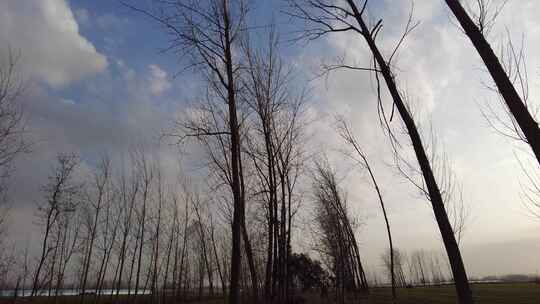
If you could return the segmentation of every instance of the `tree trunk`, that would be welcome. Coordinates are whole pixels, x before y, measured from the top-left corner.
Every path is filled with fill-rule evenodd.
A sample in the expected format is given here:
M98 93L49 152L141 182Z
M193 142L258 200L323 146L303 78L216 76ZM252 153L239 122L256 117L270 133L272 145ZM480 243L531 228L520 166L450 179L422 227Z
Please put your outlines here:
M46 258L48 254L48 240L51 227L51 223L53 222L52 218L54 210L55 209L51 209L48 214L47 219L45 234L42 243L42 247L40 259L38 265L33 282L32 292L31 293L31 297L35 296L37 291L40 273Z
M233 69L230 31L229 8L228 0L222 0L223 10L223 23L224 38L225 64L227 80L227 93L229 121L229 127L231 135L231 147L232 187L234 211L233 212L232 235L231 272L229 299L229 304L239 304L239 287L241 259L241 244L242 220L244 217L244 207L242 203L240 189L239 162L240 141L239 128L237 120L236 97L234 82L235 82Z
M540 130L537 123L534 118L528 110L505 71L498 58L493 51L489 43L458 0L444 0L449 7L478 52L494 81L508 108L516 120L526 138L536 157L538 162L540 162Z
M393 76L387 63L380 52L372 36L368 34L370 32L363 20L360 12L356 6L353 0L347 0L363 33L367 43L381 71L394 102L407 129L421 170L426 184L437 223L451 264L456 286L459 302L462 304L470 304L474 302L460 251L456 241L454 233L446 212L441 194L433 173L432 169L416 126L401 97L398 90Z

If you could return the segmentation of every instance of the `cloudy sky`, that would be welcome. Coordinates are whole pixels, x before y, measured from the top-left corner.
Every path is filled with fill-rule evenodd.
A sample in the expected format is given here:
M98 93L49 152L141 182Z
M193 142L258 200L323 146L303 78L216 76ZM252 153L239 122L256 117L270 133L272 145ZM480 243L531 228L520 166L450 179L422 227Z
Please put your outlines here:
M18 160L12 182L12 210L10 234L14 240L34 240L33 210L41 195L40 190L58 152L79 152L87 167L101 154L122 155L135 145L145 144L156 146L161 132L171 126L174 118L190 103L199 91L198 78L190 71L182 72L183 62L172 53L162 51L168 46L168 38L158 25L111 0L0 0L0 51L4 57L8 47L21 53L20 72L29 84L24 97L29 130L35 144L32 153ZM464 258L469 274L476 275L540 272L540 220L529 217L521 201L521 183L525 182L517 158L537 170L536 162L530 162L528 149L496 134L482 117L481 110L487 102L496 103L496 97L486 88L489 78L470 43L455 25L442 1L417 0L414 7L415 17L420 23L416 30L409 36L395 61L400 88L405 90L421 124L425 126L431 121L440 147L444 148L463 187L465 200L471 214L462 244ZM346 71L333 73L329 78L313 78L322 62L331 62L336 56L345 56L349 62L361 65L369 64L370 58L361 39L350 34L330 36L312 43L283 43L285 58L298 72L298 85L310 88L309 113L316 118L309 126L310 146L319 147L337 167L354 214L364 223L357 232L367 265L377 267L386 244L384 225L376 198L365 176L338 152L341 143L333 128L333 116L342 114L350 121L357 136L373 163L387 202L397 247L409 250L416 248L441 250L441 242L429 205L391 167L392 160L388 144L378 124L372 79L367 73ZM535 13L540 11L540 2L533 0L509 1L488 38L498 50L510 34L516 45L524 44L526 49L530 100L534 103L540 96L540 22ZM372 19L380 17L385 21L379 40L387 55L400 36L411 6L410 2L385 0L370 8ZM292 38L294 27L281 13L280 1L255 1L261 5L253 12L252 22L262 26L275 19L284 41ZM174 162L177 150L165 145L155 148L163 160ZM309 248L308 236L296 235L300 247Z

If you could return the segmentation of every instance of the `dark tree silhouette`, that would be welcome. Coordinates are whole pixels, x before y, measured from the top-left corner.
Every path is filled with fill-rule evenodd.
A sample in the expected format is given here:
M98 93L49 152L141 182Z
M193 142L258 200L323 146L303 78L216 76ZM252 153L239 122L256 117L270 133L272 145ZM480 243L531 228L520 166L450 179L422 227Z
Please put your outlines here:
M352 220L348 209L346 200L338 184L335 172L327 163L320 162L316 162L312 177L312 184L314 199L316 216L315 220L319 228L320 239L321 243L318 250L330 260L330 264L331 270L335 278L335 286L338 299L342 304L347 291L359 291L368 292L368 285L360 256L360 252L358 246L353 227L354 224Z
M231 261L229 303L234 304L239 302L242 230L244 229L244 204L242 190L240 135L240 127L237 115L237 110L239 61L233 50L234 46L238 43L245 29L245 23L248 10L244 0L206 0L202 1L188 0L175 0L173 1L155 1L161 10L155 13L126 4L133 9L142 13L163 25L172 38L171 48L191 58L191 67L201 71L212 87L222 98L228 108L228 130L221 130L216 133L209 133L199 130L197 137L225 134L230 136L230 148L228 152L230 154L231 188L233 199L232 250Z
M0 259L2 259L2 251L5 249L3 245L5 231L6 219L9 213L8 181L13 165L12 165L14 158L22 153L30 152L30 144L25 136L26 130L22 96L24 92L24 84L18 72L18 68L20 56L14 53L9 48L6 55L3 50L0 53ZM0 267L5 263L0 262Z
M44 186L45 198L45 203L39 207L39 218L44 228L41 248L41 252L34 275L31 296L35 296L41 287L42 271L45 264L50 255L57 246L51 244L51 234L59 219L61 214L73 211L76 205L78 196L80 196L80 191L81 187L73 181L75 170L79 164L79 160L78 156L71 154L62 154L57 157L58 164L49 178L49 182Z
M347 123L343 118L338 118L337 124L338 133L353 150L357 157L350 154L347 154L357 161L358 164L367 170L376 192L379 200L385 221L389 244L390 266L389 264L392 290L392 298L395 304L396 298L396 282L394 268L394 251L390 226L386 208L380 188L370 164L366 155L363 151Z
M298 284L302 291L307 291L314 288L323 288L323 285L326 284L329 276L327 272L323 269L319 261L314 260L307 255L303 253L292 253L289 259L289 265L292 279L295 285Z
M378 85L380 75L383 78L393 101L393 105L401 117L412 144L430 199L435 216L449 259L454 277L456 289L460 303L465 304L473 303L473 299L461 253L445 208L443 199L418 129L403 97L397 86L395 75L392 71L391 62L399 47L403 42L405 37L414 27L411 14L403 35L388 58L382 54L375 40L382 26L382 20L380 20L370 29L364 20L368 4L368 0L362 1L359 6L355 0L342 0L337 2L325 0L290 0L290 14L295 17L309 24L307 29L304 33L304 37L308 39L315 39L330 33L343 32L353 32L363 37L373 56L373 67L367 68L358 68L342 65L340 67L374 72ZM389 123L382 113L385 126ZM380 104L380 85L377 90Z
M474 21L459 0L444 0L481 57L509 111L512 115L524 136L524 140L529 144L539 163L540 161L540 129L536 121L519 94L503 65L491 47L484 34L489 28L501 9L498 7L494 12L490 12L488 2L490 1L482 0L477 1L479 12Z
M290 297L290 273L288 269L291 244L291 229L296 186L303 164L303 112L304 96L303 92L296 94L292 87L292 69L288 67L280 57L277 35L272 30L269 35L268 44L264 49L254 48L247 39L243 47L246 59L246 71L242 81L244 89L242 99L249 110L255 114L250 116L249 125L245 138L245 153L251 161L258 185L254 189L256 197L265 202L264 210L267 223L268 243L266 254L264 293L267 298L277 297L277 301L288 301Z

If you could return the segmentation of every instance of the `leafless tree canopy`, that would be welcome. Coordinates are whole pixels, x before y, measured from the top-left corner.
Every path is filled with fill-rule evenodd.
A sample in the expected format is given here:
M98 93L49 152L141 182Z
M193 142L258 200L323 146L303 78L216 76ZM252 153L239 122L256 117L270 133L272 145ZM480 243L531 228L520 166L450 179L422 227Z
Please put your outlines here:
M374 120L382 129L392 163L380 166L386 156L370 155L372 143L354 133L351 122L337 116L334 133L343 141L339 147L314 147L309 140L311 103L304 77L298 77L294 62L289 62L281 42L278 23L262 26L257 14L251 14L258 2L245 0L153 0L145 2L121 0L124 7L159 25L169 38L166 50L177 57L183 72L191 72L200 92L184 109L161 139L170 140L180 155L178 163L162 157L160 147L137 145L121 155L91 155L85 151L58 154L37 200L34 220L39 230L37 245L12 246L4 241L9 174L16 156L29 151L23 110L24 84L18 70L20 56L10 50L0 61L0 289L13 290L13 304L19 295L56 304L71 300L81 304L124 303L145 304L226 302L231 303L306 303L302 296L319 297L318 302L335 303L370 302L380 294L390 297L384 288L371 291L373 287L392 287L392 303L398 303L401 288L453 285L459 304L473 304L474 300L461 251L470 216L462 185L433 127L419 118L406 91L401 88L396 57L417 25L412 4L400 34L390 49L381 49L384 21L371 14L376 0L286 0L281 10L296 28L294 40L310 41L338 33L347 39L361 38L370 54L367 66L350 61L351 53L321 63L317 77L330 77L342 69L370 75L374 85ZM529 97L529 78L524 43L518 46L510 36L497 57L486 39L506 4L507 0L445 0L463 31L478 52L494 82L485 86L497 95L499 104L488 103L481 113L496 132L527 145L540 161L540 133L536 120L539 109ZM380 177L397 173L432 209L444 250L396 247L398 217L408 199L394 192L397 186ZM348 199L337 168L352 164L348 169L366 172L368 189L374 190L377 209L357 211L366 206ZM384 229L388 244L374 262L364 258L369 244L361 239L359 212L382 212L385 227L370 220L368 229ZM540 180L537 164L531 165L517 157L523 172L523 202L530 214L540 219ZM339 150L348 158L331 163L316 157L326 148ZM186 165L184 157L195 151L198 163ZM308 231L313 232L306 248L301 248ZM387 200L399 199L389 213ZM353 98L365 100L360 91ZM362 200L372 199L368 191ZM77 295L61 299L69 292Z
M493 80L496 91L504 102L505 106L505 112L510 116L510 120L495 118L495 122L501 123L502 127L498 128L496 124L492 123L493 119L488 121L502 134L525 141L531 148L538 161L540 161L540 129L536 120L534 109L529 108L527 100L528 96L526 72L522 64L523 54L515 49L511 42L508 46L509 51L502 53L500 59L495 53L485 36L485 31L491 27L504 6L505 1L498 5L494 1L482 0L477 1L478 11L468 12L458 0L446 0L445 2L476 49ZM522 96L517 92L521 88Z
M0 260L3 255L1 252L6 251L4 236L6 223L5 222L9 212L9 178L13 168L13 161L16 156L29 151L30 146L25 132L25 119L23 109L23 102L24 82L18 70L20 55L14 52L10 49L4 50L0 50L0 252Z
M336 176L331 167L324 163L320 162L315 164L313 176L313 191L316 208L316 218L320 231L321 245L319 249L324 256L329 259L329 263L334 277L336 287L339 292L338 299L343 303L345 296L345 291L366 290L368 287L364 269L362 265L354 230L354 223L349 213L346 200L338 184Z
M394 49L386 57L379 48L376 39L381 30L383 21L379 19L373 26L367 25L366 18L368 8L368 0L362 1L346 0L335 2L323 0L289 0L293 17L304 21L308 24L304 37L308 39L315 39L328 34L346 32L358 35L363 38L373 57L373 67L364 69L374 74L377 85L377 95L379 114L383 128L388 131L394 150L396 150L396 139L389 125L395 108L399 114L406 130L413 148L421 175L431 203L452 268L460 303L473 303L472 295L462 257L445 207L441 189L436 178L434 171L418 128L403 93L398 88L397 80L393 71L392 60L406 37L415 27L411 13L404 29L402 38L398 40ZM393 109L388 120L382 105L380 79L384 80L393 102Z

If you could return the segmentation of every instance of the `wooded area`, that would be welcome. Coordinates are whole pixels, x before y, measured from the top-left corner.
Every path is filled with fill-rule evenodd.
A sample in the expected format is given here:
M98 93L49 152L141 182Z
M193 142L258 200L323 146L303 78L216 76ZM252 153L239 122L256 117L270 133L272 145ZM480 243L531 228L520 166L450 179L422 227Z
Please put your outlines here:
M44 185L34 216L40 229L39 255L33 256L23 244L11 249L3 229L9 213L8 182L14 157L31 153L32 144L27 140L23 107L19 102L24 96L24 81L17 76L18 56L10 50L7 64L0 66L0 195L0 289L13 291L10 296L57 303L68 295L78 303L183 303L193 301L225 301L229 303L304 303L303 293L327 303L370 303L370 297L383 295L391 303L408 303L410 294L435 286L448 292L454 287L458 304L481 303L467 273L459 245L469 216L461 191L461 186L444 151L438 150L431 134L416 120L405 90L401 89L393 60L417 25L412 10L394 49L387 49L379 42L384 20L368 11L372 1L364 0L284 0L282 10L298 27L292 43L305 43L337 34L360 39L372 57L371 66L356 66L340 60L320 66L320 75L331 77L340 69L372 74L377 102L377 116L393 155L393 163L387 167L424 196L432 210L445 252L420 249L409 252L396 248L384 190L391 191L392 186L384 183L363 147L371 144L356 136L351 124L343 117L335 117L335 136L340 138L345 148L342 155L357 164L352 170L365 173L379 205L384 220L378 229L384 229L389 247L381 257L384 275L370 274L364 259L357 231L360 225L335 165L322 155L308 150L310 118L306 110L310 97L307 83L299 88L293 64L285 59L279 25L256 26L250 14L257 1L239 0L153 0L149 8L135 1L122 2L122 7L159 26L168 36L170 44L162 46L179 58L186 70L204 79L204 93L174 124L174 128L160 135L180 148L195 147L204 159L205 182L197 184L179 160L176 177L167 176L160 157L136 146L118 162L105 154L89 161L70 151L59 154ZM486 68L505 108L505 117L485 118L495 131L522 141L540 162L540 129L527 100L521 54L510 45L512 56L500 58L484 36L503 7L481 0L464 7L463 1L445 0L448 10L480 56L479 64ZM531 167L520 163L529 181L524 202L533 217L540 215L540 181L536 164ZM309 218L316 243L311 253L295 251L294 236L308 234L297 218L308 204L313 211ZM487 289L477 288L485 296Z

